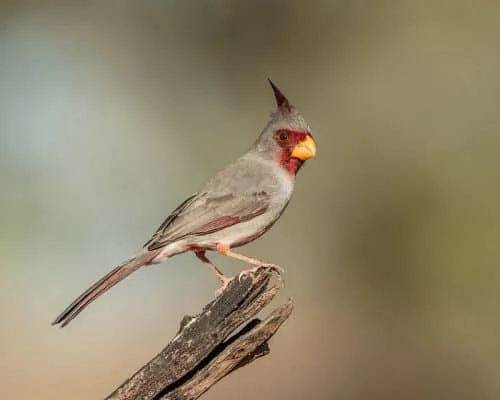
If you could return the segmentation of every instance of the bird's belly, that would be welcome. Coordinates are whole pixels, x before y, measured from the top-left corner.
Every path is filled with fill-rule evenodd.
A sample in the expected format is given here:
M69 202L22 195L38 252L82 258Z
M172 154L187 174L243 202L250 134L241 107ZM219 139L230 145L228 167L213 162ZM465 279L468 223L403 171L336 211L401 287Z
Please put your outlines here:
M200 247L214 249L216 244L224 244L231 248L244 245L258 238L268 230L272 226L279 216L279 213L272 215L266 213L250 220L236 224L218 231L200 237L192 238L196 242L192 244Z

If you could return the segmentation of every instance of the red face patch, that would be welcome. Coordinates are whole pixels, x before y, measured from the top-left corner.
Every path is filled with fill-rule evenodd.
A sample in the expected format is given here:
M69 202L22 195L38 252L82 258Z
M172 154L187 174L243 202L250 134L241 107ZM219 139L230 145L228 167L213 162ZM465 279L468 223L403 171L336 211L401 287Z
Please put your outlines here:
M275 132L274 137L275 141L281 148L278 159L279 164L283 166L290 174L292 176L294 176L303 164L303 161L296 158L292 158L291 154L295 146L296 145L306 139L306 137L311 133L300 131L295 131L287 129L280 129Z
M276 131L274 136L276 141L280 146L280 147L293 149L294 146L300 142L306 139L308 133L300 131L294 131L286 129L281 129Z

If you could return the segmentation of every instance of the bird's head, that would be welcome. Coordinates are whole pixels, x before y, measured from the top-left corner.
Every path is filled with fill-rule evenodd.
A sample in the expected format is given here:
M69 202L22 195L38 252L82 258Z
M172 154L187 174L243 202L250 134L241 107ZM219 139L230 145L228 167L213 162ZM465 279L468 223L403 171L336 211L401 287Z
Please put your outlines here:
M277 106L277 110L271 115L271 119L253 146L256 151L263 156L269 159L273 159L289 172L291 176L295 175L306 160L315 157L316 153L316 145L312 135L308 124L295 108L273 82L268 80L273 90Z

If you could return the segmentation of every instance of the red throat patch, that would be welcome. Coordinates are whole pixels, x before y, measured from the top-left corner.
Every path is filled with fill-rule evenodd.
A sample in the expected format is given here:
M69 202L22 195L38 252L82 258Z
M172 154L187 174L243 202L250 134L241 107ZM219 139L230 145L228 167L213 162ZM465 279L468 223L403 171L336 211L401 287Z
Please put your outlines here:
M303 164L304 163L303 161L296 158L289 158L283 163L282 164L289 173L293 179Z

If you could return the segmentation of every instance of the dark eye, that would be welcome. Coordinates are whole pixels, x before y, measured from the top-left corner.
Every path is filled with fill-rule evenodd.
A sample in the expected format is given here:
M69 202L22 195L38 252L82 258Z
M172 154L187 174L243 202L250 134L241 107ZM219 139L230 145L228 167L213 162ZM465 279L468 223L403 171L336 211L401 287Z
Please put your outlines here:
M279 132L279 139L282 141L284 141L288 139L288 135L287 131L283 130Z

